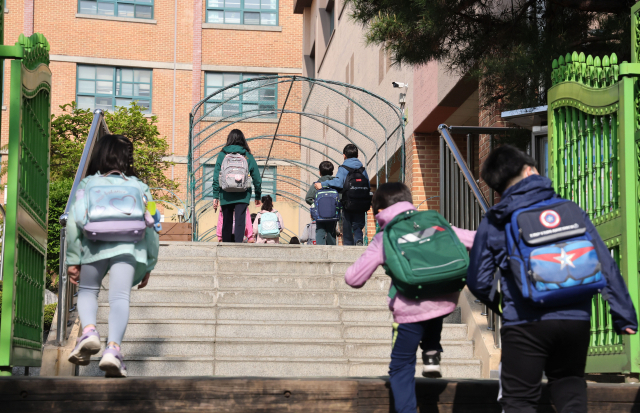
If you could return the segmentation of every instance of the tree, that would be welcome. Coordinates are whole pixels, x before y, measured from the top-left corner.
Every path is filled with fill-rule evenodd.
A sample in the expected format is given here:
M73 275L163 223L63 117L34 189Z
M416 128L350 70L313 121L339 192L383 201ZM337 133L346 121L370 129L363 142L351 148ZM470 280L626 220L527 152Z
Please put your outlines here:
M346 0L351 6L351 17L366 27L366 41L371 44L380 44L390 51L395 63L417 65L436 60L444 63L450 70L459 74L467 74L482 81L481 96L484 105L491 105L500 102L506 108L528 107L546 104L546 91L551 85L550 75L552 59L573 51L596 55L616 53L620 61L630 59L630 8L636 0L368 0Z
M174 192L178 187L178 183L168 178L165 173L173 163L165 160L169 154L169 145L165 138L161 138L157 126L157 117L145 118L141 107L133 103L128 107L117 107L114 112L105 112L105 120L110 132L114 134L123 134L133 141L134 149L134 166L140 179L152 188L164 188ZM92 111L77 108L76 103L72 103L59 106L64 112L60 115L52 115L51 144L51 177L53 181L61 179L74 179L91 125L93 117ZM161 199L172 200L171 196L165 191L159 191L153 194Z

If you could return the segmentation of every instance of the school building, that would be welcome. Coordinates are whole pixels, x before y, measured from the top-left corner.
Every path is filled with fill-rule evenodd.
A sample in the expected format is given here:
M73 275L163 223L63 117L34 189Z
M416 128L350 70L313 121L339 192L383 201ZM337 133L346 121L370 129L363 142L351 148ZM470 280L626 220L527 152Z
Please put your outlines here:
M423 209L439 209L439 135L436 128L442 123L459 126L502 126L500 117L482 113L479 106L478 82L449 72L439 63L433 62L420 66L400 66L392 64L389 54L380 46L366 46L365 41L365 32L361 25L355 23L349 17L349 11L343 0L296 0L293 11L303 17L303 38L304 76L340 81L359 86L385 98L390 102L401 107L405 114L406 166L406 182L414 196L414 204ZM399 168L397 163L389 168L397 174ZM481 147L487 146L481 138ZM391 173L389 180L396 177Z
M169 175L180 183L178 196L184 200L187 195L187 158L189 143L189 114L195 104L218 88L259 75L302 75L302 17L293 13L293 0L63 0L55 2L36 0L10 0L5 3L5 44L14 44L22 32L27 36L35 32L43 33L51 45L51 69L53 74L52 113L61 114L60 105L76 101L81 108L113 110L114 106L123 106L134 100L147 109L147 115L156 115L160 134L169 142L175 164ZM248 138L256 134L272 132L278 119L260 118L241 126ZM279 198L276 205L292 227L298 229L297 205ZM7 144L9 87L5 87L2 111L2 143ZM254 154L263 154L268 141L251 142ZM288 118L282 128L296 132L299 128L299 122ZM201 221L217 223L217 214L210 212ZM271 98L274 109L284 94L276 92ZM5 65L3 82L6 86L10 80L9 65ZM278 165L270 162L269 173L277 174ZM288 148L285 155L295 157L295 149ZM267 182L264 194L270 194L272 182ZM242 96L240 104L250 103ZM201 169L208 170L207 159ZM236 111L238 106L224 109Z

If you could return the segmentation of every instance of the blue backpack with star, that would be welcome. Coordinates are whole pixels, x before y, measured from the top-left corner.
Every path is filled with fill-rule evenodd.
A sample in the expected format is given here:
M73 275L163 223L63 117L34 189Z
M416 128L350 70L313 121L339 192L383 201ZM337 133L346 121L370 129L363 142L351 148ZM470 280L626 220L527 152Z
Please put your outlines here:
M575 303L587 300L606 286L606 280L601 271L601 264L591 236L587 231L583 213L579 206L572 202L561 198L552 198L515 211L506 225L507 246L510 267L516 284L524 297L536 306L550 307Z

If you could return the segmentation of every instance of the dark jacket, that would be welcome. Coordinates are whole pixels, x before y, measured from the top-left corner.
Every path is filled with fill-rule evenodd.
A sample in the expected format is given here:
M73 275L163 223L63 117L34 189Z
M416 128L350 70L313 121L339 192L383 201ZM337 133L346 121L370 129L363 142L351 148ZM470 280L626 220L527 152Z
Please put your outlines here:
M504 326L551 319L576 320L590 321L591 307L591 299L572 305L545 308L535 307L523 298L521 292L516 285L507 260L505 225L514 211L557 196L549 179L538 175L533 175L519 182L505 191L500 202L489 210L479 226L471 253L467 281L469 289L476 297L496 311L498 310L498 297L493 302L489 299L495 271L499 266L501 275L502 307ZM582 212L587 229L593 240L607 283L602 295L608 298L615 330L619 333L627 327L637 331L637 319L636 312L621 274L609 251L586 214Z
M315 187L315 183L314 181L310 186L305 198L306 203L310 205L314 203L317 192L317 190ZM316 182L323 182L334 179L334 176L324 175L326 176L321 176Z
M216 162L213 174L213 180L211 193L213 199L220 199L220 205L243 203L249 204L251 199L252 191L250 187L246 192L225 192L220 189L219 181L219 177L221 169L221 165L225 156L230 153L237 153L246 156L248 163L249 173L253 181L253 186L255 189L255 199L260 199L261 195L261 178L259 169L253 156L242 147L237 145L225 146L219 154Z
M322 181L322 187L325 188L329 187L337 189L338 191L342 191L348 172L343 166L345 166L354 169L360 169L363 165L358 158L347 158L344 162L338 169L336 176L330 180ZM363 173L365 177L369 178L365 169Z

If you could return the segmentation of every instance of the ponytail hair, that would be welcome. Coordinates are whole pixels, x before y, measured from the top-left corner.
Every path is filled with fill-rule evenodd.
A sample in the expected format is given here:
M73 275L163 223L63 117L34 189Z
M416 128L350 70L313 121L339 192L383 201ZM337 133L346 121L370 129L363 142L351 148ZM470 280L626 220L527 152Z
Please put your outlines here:
M273 209L273 201L271 196L270 195L266 195L261 197L262 205L261 210L266 211L272 211Z

